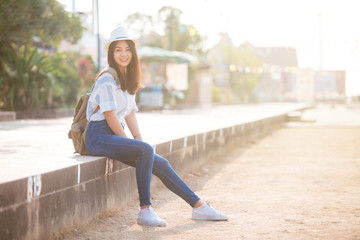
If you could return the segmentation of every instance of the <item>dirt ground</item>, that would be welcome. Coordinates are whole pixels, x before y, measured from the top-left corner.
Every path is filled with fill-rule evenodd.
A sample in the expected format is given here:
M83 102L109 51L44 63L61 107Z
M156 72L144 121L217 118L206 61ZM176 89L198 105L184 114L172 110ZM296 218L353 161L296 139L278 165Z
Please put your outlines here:
M217 162L211 162L197 171L187 175L183 178L201 198L229 216L229 222L204 222L191 220L191 207L165 188L157 189L153 195L153 205L158 215L167 221L168 227L162 228L142 227L136 224L137 200L126 209L119 209L101 214L86 225L76 227L59 235L60 239L76 240L81 239L97 240L112 239L180 239L184 240L215 239L360 239L360 127L286 127L276 131L255 143L243 146Z

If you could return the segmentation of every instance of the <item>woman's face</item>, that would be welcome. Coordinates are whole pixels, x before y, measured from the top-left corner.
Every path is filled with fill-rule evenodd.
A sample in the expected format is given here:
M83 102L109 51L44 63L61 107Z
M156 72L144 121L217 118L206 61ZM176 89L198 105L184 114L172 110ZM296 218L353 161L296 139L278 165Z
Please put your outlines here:
M131 61L132 57L132 53L128 44L127 41L123 40L119 40L121 41L117 41L115 46L114 53L114 59L116 63L122 72L126 70L125 69L129 64Z

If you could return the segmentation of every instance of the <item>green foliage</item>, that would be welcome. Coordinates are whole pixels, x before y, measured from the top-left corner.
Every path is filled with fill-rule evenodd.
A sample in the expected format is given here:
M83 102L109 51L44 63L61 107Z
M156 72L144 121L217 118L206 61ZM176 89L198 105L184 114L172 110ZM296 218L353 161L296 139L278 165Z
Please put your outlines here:
M139 12L135 13L127 16L124 22L126 26L139 36L136 37L140 38L144 36L144 35L148 35L152 33L154 29L154 20L152 16L150 15L146 15Z
M65 11L61 5L55 0L5 0L0 2L0 107L9 110L44 108L53 107L55 102L68 104L76 98L79 82L79 76L76 77L76 69L70 64L62 64L57 55L53 58L49 56L48 52L54 54L57 45L64 39L72 43L77 42L81 37L84 29L81 24L79 17L71 13ZM53 96L57 101L53 102Z
M12 49L16 46L29 45L35 42L40 42L46 46L59 44L61 40L67 40L74 43L81 38L84 29L81 24L79 17L71 13L65 11L61 5L55 0L6 0L4 1L0 1L0 46Z
M254 100L253 97L253 91L257 84L262 74L253 70L263 66L263 61L258 56L254 48L249 44L245 44L236 48L232 43L228 35L224 34L222 40L214 48L209 51L209 60L217 67L217 71L223 73L223 76L228 76L219 84L227 83L233 93L231 99L232 102L246 102ZM242 69L238 70L240 66Z
M125 19L124 24L127 27L132 30L132 32L136 34L136 36L139 40L140 43L147 46L163 48L164 44L164 37L159 34L158 33L155 29L155 23L156 21L153 16L149 15L146 15L139 12L130 15Z
M238 74L234 74L234 76L232 80L232 89L238 100L242 102L248 102L254 100L253 97L253 91L257 84L260 76L260 74L252 73L236 73Z
M9 57L3 63L6 70L0 76L0 84L1 90L0 100L3 104L3 109L10 110L14 110L42 108L54 108L71 105L76 102L78 93L81 86L81 79L78 73L78 64L73 64L81 60L81 55L74 53L58 53L51 57L34 49L23 48L19 51L23 54L19 56L11 53L7 55Z
M94 82L95 77L97 73L97 69L96 68L93 60L91 56L92 55L87 54L85 55L77 55L77 57L78 58L70 60L73 62L77 62L77 68L79 76L80 76L83 89L82 90L86 92L92 91L91 90L92 86Z
M185 52L190 52L199 55L204 55L205 51L203 49L203 39L193 25L182 24L180 20L182 11L176 8L168 6L164 6L158 11L158 15L161 20L165 23L165 33L167 49Z
M204 55L205 53L203 39L193 25L188 25L181 23L180 19L181 17L182 11L176 8L165 6L158 10L158 21L163 27L163 35L159 34L155 29L155 25L156 21L154 17L137 12L128 16L124 22L126 26L138 35L140 42L148 46L156 47L185 52L189 52L198 55Z
M80 57L74 53L69 52L67 53L58 53L53 56L50 61L53 67L51 73L55 82L54 86L53 84L51 95L52 95L51 107L60 107L66 105L68 106L73 104L76 102L78 93L81 86L81 79L77 71L78 67L74 63Z
M232 50L233 56L233 63L238 66L245 66L249 69L244 69L240 73L239 71L235 71L231 73L231 86L233 91L240 101L245 102L252 100L253 96L253 91L258 83L258 81L262 74L256 71L252 70L257 68L263 66L263 61L258 57L253 49L244 47L243 45L239 47Z
M220 90L219 89L217 86L213 85L212 88L212 95L213 99L211 100L215 103L217 103L221 102Z
M54 83L54 80L49 72L51 71L51 66L45 54L41 53L35 48L30 49L26 47L24 47L19 50L19 55L13 53L9 51L2 63L3 68L5 71L0 73L0 85L2 88L1 99L4 104L4 108L13 110L16 109L31 109L36 108L42 105L46 105L47 98L51 87Z

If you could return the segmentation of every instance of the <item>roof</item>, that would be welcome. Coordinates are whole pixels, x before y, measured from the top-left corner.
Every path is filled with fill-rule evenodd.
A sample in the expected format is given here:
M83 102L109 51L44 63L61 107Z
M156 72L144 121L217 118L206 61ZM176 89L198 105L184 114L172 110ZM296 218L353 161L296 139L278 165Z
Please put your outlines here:
M298 62L296 48L294 47L256 47L256 50L260 58L267 64L271 65L275 65L283 67L298 67Z
M160 48L147 46L143 46L138 49L138 53L140 58L145 60L156 61L165 62L186 63L190 63L191 61L186 57L180 54Z

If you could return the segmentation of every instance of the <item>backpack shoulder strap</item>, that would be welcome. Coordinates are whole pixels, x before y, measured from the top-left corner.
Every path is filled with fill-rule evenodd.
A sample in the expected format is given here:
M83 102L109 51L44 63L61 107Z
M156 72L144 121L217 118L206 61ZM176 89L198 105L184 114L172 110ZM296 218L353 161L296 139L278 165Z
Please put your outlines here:
M102 70L98 76L98 79L102 74L106 73L110 73L115 80L116 82L120 82L119 81L118 75L115 69L109 66L106 67Z

